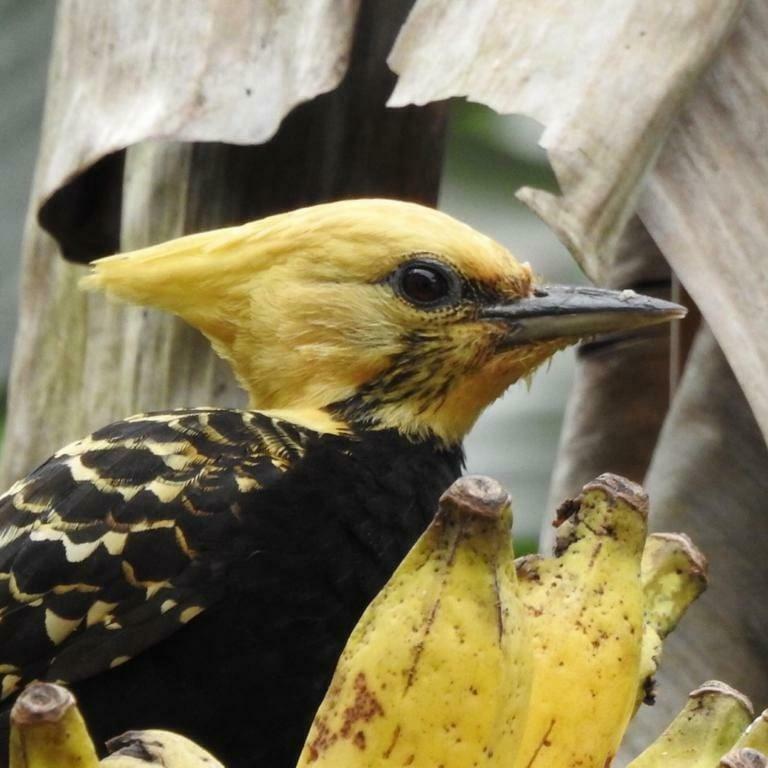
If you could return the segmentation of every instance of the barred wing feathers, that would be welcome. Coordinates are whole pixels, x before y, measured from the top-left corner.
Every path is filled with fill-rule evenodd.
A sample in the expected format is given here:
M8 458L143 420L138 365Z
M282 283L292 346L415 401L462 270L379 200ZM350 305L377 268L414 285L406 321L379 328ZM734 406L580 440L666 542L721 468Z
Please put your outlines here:
M279 477L302 456L311 431L257 412L207 409L138 415L104 428L62 449L0 498L0 698L6 698L32 678L72 682L121 663L169 635L218 600L226 584L225 571L245 544L240 517L244 503Z

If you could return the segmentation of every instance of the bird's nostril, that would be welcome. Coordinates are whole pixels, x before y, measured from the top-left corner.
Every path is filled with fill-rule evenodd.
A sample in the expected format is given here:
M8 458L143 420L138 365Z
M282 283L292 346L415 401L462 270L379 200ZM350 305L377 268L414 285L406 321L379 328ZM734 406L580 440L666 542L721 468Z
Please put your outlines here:
M546 297L549 295L547 291L545 289L541 288L534 288L533 293L534 297L541 298Z

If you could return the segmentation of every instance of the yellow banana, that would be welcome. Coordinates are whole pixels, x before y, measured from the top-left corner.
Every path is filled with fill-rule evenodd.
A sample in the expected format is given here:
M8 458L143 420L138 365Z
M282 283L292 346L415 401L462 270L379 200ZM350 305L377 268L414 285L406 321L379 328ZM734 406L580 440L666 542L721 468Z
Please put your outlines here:
M654 533L647 538L643 552L641 568L641 578L646 603L645 616L646 621L652 623L662 637L666 637L676 626L689 606L707 587L707 560L686 534L672 533Z
M641 576L645 605L643 638L637 706L644 702L650 704L654 702L654 676L657 670L662 648L662 642L676 626L689 606L703 593L707 585L707 562L704 556L685 534L657 533L648 537L643 553L641 569Z
M13 707L11 713L10 768L98 768L99 762L95 749L76 704L75 698L66 688L50 683L32 683L20 694Z
M765 753L752 748L739 748L733 750L725 755L721 760L719 764L720 768L767 768L768 764L768 758Z
M735 748L750 748L768 755L768 710L764 710L747 728L735 744Z
M629 768L711 768L732 748L752 717L751 704L745 696L732 688L718 681L709 681L691 693L684 708L655 742L626 767Z
M516 591L510 524L509 498L501 486L489 478L467 476L456 481L441 498L437 516L360 619L342 654L330 687L314 721L298 764L300 768L409 766L413 768L509 766L509 755L516 753L527 708L531 674L530 648Z
M580 497L561 506L554 558L536 556L518 559L519 593L526 609L534 654L533 688L522 746L518 754L508 762L515 768L562 768L566 766L604 768L614 756L634 708L638 680L643 619L643 596L640 575L641 558L646 535L647 499L640 487L622 478L606 474L584 487Z
M111 740L106 744L111 754L101 761L102 768L167 768L225 768L212 755L190 740L176 733L159 730L129 731Z

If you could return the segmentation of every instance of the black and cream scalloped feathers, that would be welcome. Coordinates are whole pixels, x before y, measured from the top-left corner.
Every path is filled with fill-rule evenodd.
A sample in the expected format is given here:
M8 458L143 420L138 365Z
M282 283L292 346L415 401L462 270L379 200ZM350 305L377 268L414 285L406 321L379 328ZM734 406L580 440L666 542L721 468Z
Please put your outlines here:
M209 409L194 409L139 415L117 422L65 447L0 497L0 698L6 698L30 679L75 681L120 664L187 623L217 599L228 563L236 554L243 501L282 475L303 453L311 431L257 412Z

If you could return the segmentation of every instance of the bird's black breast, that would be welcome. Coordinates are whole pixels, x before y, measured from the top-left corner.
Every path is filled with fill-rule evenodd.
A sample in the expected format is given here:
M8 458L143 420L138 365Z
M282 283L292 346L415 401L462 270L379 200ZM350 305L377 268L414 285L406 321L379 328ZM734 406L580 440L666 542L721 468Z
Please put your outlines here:
M323 435L308 440L303 457L277 480L253 495L253 507L245 501L240 515L245 533L238 545L240 550L226 574L226 596L177 632L125 664L73 686L96 737L102 740L128 728L161 727L188 733L230 766L268 765L272 768L293 767L346 639L361 614L432 517L440 494L460 472L461 451L446 451L429 442L414 444L393 431L378 431L352 437Z

